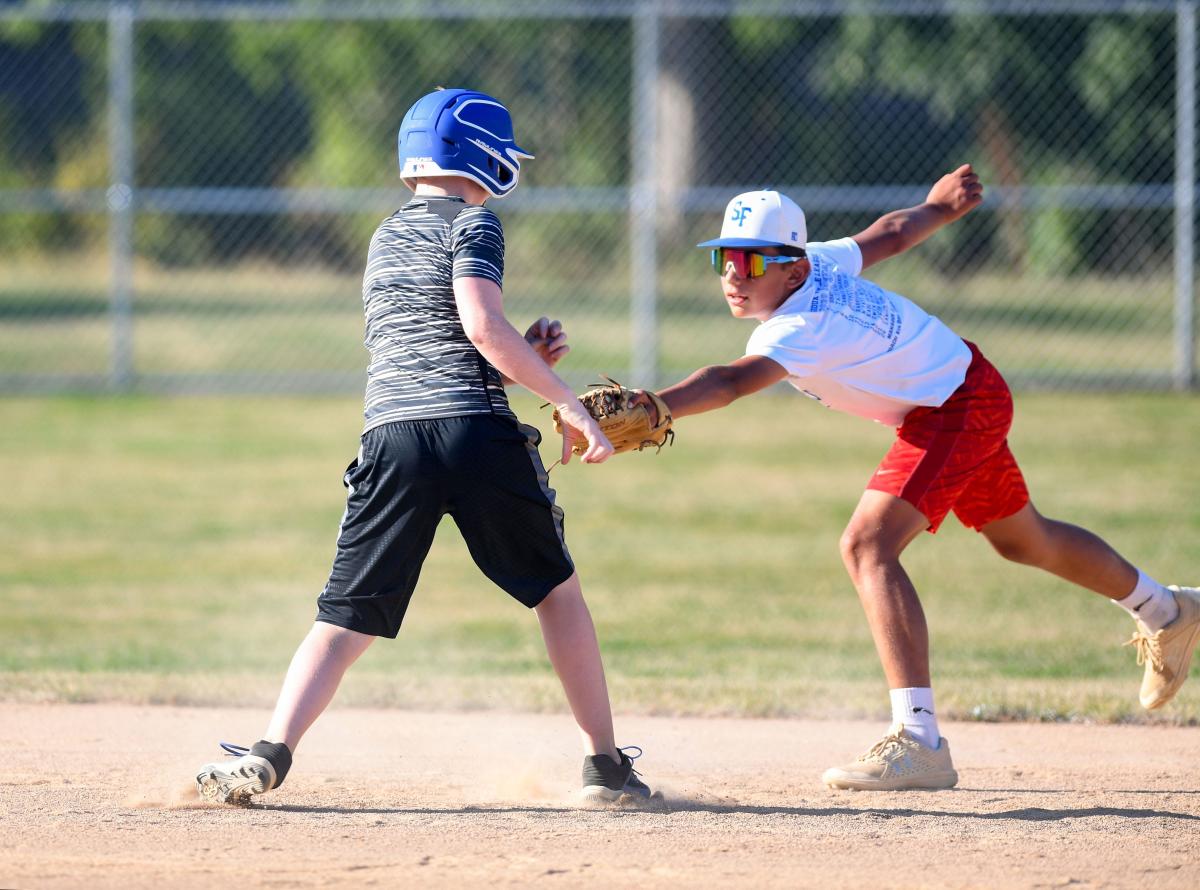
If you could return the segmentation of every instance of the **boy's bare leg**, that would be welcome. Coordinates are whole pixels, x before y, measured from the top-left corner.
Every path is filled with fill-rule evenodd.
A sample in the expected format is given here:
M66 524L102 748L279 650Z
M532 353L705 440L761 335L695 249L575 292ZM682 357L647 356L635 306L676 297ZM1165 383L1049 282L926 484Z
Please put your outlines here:
M1200 637L1200 589L1185 587L1166 587L1132 565L1103 540L1085 529L1041 516L1030 503L1015 514L982 527L981 531L1001 555L1013 561L1036 566L1112 600L1136 619L1136 631L1127 645L1136 646L1138 663L1146 665L1138 698L1145 709L1158 709L1171 701L1187 677L1189 666Z
M1120 600L1129 595L1138 580L1138 570L1100 538L1091 532L1072 524L1042 517L1030 502L1015 514L988 524L980 530L1000 555L1012 561L1037 567L1114 600Z
M323 622L316 622L298 648L291 662L264 740L285 743L293 753L300 739L331 701L346 671L376 638Z
M868 489L863 495L840 542L843 561L860 597L890 689L930 686L928 631L924 614L915 588L899 561L900 554L929 523L925 516L904 500L883 492Z
M612 715L598 642L591 616L583 597L577 572L552 591L535 609L551 662L563 686L568 702L581 733L586 754L606 754L616 762L621 760L615 745Z
M291 768L293 751L303 735L330 702L346 670L371 643L374 637L317 621L299 646L290 665L265 737L232 759L204 765L196 775L197 791L203 799L218 803L247 804L252 796L280 786Z
M872 748L852 763L827 769L821 779L830 787L868 790L941 789L952 787L958 782L948 745L938 731L930 679L928 634L924 614L914 586L899 561L900 553L929 525L926 517L910 504L891 494L868 489L863 495L840 542L843 560L860 597L889 686L893 727Z

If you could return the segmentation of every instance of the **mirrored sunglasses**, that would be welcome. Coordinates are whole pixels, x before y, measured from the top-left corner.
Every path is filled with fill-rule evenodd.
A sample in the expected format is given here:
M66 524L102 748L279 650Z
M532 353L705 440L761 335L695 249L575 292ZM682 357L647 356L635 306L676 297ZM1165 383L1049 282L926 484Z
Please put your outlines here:
M790 256L769 256L746 249L719 247L711 250L711 264L718 275L724 275L731 262L735 272L740 278L756 278L765 274L768 264L791 263L801 258Z

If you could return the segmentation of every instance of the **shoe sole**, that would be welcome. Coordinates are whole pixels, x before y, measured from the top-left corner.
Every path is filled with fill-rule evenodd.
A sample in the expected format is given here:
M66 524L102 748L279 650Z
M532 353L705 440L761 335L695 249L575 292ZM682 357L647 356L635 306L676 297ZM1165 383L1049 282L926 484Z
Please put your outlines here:
M921 790L946 790L954 787L958 781L958 774L954 771L943 773L937 773L902 780L882 781L867 778L857 779L849 776L824 778L824 784L831 789L840 790L884 791Z
M614 802L627 792L623 790L616 790L610 789L605 786L587 786L582 789L581 796L584 801L607 802Z
M661 792L653 792L648 796L625 789L614 790L604 786L585 786L580 793L581 800L586 803L613 803L627 796L635 801L645 802L658 800L662 798Z
M244 762L233 768L227 768L219 764L211 764L203 768L196 776L197 790L202 799L212 802L244 806L248 805L253 795L262 793L269 789L273 781L273 772L267 762L259 758L253 758L261 762ZM247 757L242 760L251 760Z
M1200 621L1195 623L1185 646L1186 652L1179 670L1171 684L1165 691L1160 699L1151 703L1141 702L1146 710L1155 710L1162 707L1171 701L1183 684L1187 677L1191 661L1197 642L1200 637Z

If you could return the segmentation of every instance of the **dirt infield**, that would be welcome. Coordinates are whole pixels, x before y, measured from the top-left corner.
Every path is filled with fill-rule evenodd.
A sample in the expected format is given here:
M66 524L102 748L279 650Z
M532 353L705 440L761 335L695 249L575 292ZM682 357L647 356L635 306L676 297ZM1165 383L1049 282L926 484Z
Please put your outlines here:
M864 723L621 718L621 741L645 746L644 773L667 793L664 804L649 810L581 811L569 798L580 767L572 729L566 717L517 714L333 710L306 738L287 784L251 810L203 805L191 791L190 772L215 753L217 738L253 742L268 716L262 711L92 705L1 705L0 886L7 888L259 887L638 886L1195 888L1200 885L1200 730L1185 728L1008 724L950 724L945 730L954 747L962 787L949 792L877 794L826 791L816 780L822 768L864 750L881 727Z

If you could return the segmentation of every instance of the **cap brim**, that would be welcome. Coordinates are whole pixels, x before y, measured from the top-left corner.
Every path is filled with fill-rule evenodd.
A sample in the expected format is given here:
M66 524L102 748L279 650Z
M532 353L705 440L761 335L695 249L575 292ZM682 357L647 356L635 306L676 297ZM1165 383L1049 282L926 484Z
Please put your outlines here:
M759 239L739 238L719 238L697 244L697 247L703 248L724 247L746 248L755 247L782 247L791 246L778 241L772 241Z

